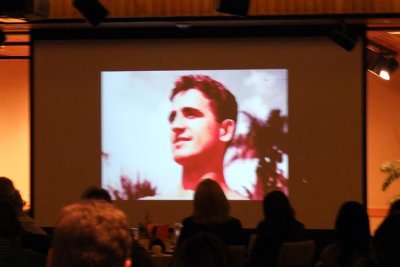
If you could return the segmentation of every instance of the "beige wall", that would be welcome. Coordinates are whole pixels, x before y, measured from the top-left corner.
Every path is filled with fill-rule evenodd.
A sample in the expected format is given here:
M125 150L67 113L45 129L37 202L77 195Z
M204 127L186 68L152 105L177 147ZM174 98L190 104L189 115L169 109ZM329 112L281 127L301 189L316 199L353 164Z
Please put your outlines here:
M395 195L400 194L400 181L394 181L387 191L383 192L380 187L385 179L385 175L380 170L381 163L396 159L400 159L400 73L398 69L392 76L391 81L386 81L369 72L367 75L367 196L369 212L371 217L371 227L373 232L380 223L385 215L391 199Z
M13 180L14 184L20 191L24 200L29 201L30 197L30 150L29 95L29 60L0 60L0 93L0 176L6 176Z

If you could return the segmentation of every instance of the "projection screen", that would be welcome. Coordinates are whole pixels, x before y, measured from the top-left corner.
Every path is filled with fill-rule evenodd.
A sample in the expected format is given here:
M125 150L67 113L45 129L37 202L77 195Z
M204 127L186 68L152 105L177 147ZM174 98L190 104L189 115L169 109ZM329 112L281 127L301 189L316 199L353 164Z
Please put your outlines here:
M83 191L90 185L102 186L111 192L116 204L127 213L132 227L148 219L154 222L174 224L192 212L191 196L182 199L171 193L181 181L182 167L173 160L171 154L171 126L168 119L171 108L170 94L176 79L185 75L205 75L217 80L230 89L237 98L239 109L236 138L228 149L224 165L230 160L237 163L226 169L225 174L228 185L244 198L230 199L232 215L238 217L246 228L254 228L262 218L262 194L255 195L255 186L261 171L269 171L267 178L274 177L263 192L278 189L286 191L295 209L297 217L309 228L322 229L332 228L338 207L346 200L364 201L364 120L363 115L364 98L362 56L362 43L357 44L353 51L346 51L326 37L308 37L276 38L258 37L236 38L200 38L153 38L90 40L83 39L61 40L34 38L32 54L33 73L32 104L32 171L34 216L40 226L52 226L61 207L79 199ZM250 136L258 126L267 132L257 131L258 139L274 141L261 150ZM133 195L139 188L152 191L146 196ZM277 129L274 137L269 136Z

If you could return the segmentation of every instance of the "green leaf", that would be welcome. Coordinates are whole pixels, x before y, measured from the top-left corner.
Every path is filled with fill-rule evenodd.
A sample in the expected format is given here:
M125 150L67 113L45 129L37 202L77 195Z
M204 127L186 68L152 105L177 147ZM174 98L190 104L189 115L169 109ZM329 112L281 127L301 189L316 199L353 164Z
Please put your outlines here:
M400 177L400 160L396 160L388 162L382 164L380 170L384 173L388 175L382 185L382 191L385 191L392 183L392 182Z

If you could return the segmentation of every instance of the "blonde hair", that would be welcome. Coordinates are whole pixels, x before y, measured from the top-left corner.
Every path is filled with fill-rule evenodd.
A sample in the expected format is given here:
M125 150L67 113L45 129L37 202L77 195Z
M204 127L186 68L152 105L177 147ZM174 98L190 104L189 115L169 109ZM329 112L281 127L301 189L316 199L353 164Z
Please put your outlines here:
M198 185L195 192L193 204L193 212L194 220L199 223L210 224L216 223L220 223L225 221L229 218L230 208L229 203L222 189L219 184L215 181L211 179L203 179Z

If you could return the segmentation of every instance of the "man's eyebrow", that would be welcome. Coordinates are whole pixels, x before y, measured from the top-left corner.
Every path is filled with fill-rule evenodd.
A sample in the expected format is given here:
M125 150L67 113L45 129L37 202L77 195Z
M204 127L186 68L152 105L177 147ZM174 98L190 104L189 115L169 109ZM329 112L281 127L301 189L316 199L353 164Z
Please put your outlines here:
M200 116L198 115L203 115L203 112L200 110L196 108L190 107L184 107L182 110L183 113L186 114L190 113L191 114L196 115Z

